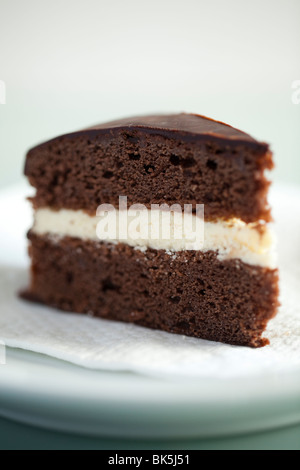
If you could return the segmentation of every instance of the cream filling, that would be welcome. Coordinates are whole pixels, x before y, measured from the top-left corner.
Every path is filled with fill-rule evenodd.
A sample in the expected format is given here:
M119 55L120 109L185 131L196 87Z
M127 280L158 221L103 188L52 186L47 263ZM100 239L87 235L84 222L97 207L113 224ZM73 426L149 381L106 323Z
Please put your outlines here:
M46 208L36 210L33 232L39 235L49 235L61 238L66 236L95 241L99 240L114 243L122 242L143 251L149 248L165 250L168 254L176 256L176 252L186 250L216 251L220 260L238 259L248 264L271 268L275 268L277 263L274 249L275 241L272 230L264 224L259 230L254 224L247 224L240 220L234 219L227 221L219 220L212 222L205 222L201 217L188 213L177 213L158 210L127 211L123 210L91 216L80 210L62 210L56 211Z

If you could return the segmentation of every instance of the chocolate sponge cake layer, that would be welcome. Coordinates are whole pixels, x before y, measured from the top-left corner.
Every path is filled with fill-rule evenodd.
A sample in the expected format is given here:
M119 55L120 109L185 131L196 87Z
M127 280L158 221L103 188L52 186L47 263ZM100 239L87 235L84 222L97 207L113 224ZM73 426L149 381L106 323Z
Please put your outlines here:
M93 316L133 323L170 332L238 345L260 347L268 344L268 340L261 337L268 321L273 317L277 309L278 285L278 270L248 265L236 259L224 261L219 260L216 252L186 251L178 252L171 255L162 250L149 249L144 252L122 243L114 244L82 240L68 237L57 239L47 236L39 236L30 231L29 236L31 244L30 250L32 261L32 280L30 290L22 295L27 298L67 311L89 314Z
M129 118L104 124L59 137L34 148L27 155L25 172L37 192L34 198L35 220L29 235L32 264L30 288L22 296L60 309L108 319L135 323L147 327L231 344L259 347L269 343L262 335L268 321L276 314L278 305L278 276L273 235L267 224L271 219L267 198L269 183L264 173L273 167L272 155L267 144L259 142L248 135L225 124L198 115L181 114ZM152 204L179 205L183 211L184 204L205 205L203 226L198 225L202 214L176 212L168 220L166 207L152 208ZM127 196L127 209L133 204L142 204L153 211L141 210L138 216L119 206L119 196ZM117 210L106 214L96 210L100 204L112 204Z
M129 205L136 203L144 204L149 208L151 204L205 204L205 220L239 218L247 223L262 220L269 221L271 217L266 197L269 183L264 174L264 170L273 168L272 155L267 144L258 142L246 134L222 123L196 115L180 114L181 115L154 116L126 119L98 126L56 138L29 151L27 157L25 173L37 191L33 200L35 208L42 207L63 208L76 210L81 209L95 215L96 207L103 203L118 205L120 195L127 195Z

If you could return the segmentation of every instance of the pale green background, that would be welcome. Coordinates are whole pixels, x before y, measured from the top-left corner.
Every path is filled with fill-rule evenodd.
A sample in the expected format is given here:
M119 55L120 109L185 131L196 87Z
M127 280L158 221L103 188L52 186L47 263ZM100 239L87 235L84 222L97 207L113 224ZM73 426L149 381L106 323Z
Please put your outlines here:
M277 180L300 183L300 105L292 104L292 83L300 78L300 0L210 0L151 0L84 0L0 0L0 79L7 83L7 104L0 107L0 185L7 185L20 179L26 150L37 143L60 134L103 121L129 115L157 112L189 111L207 115L228 122L271 144L278 165L273 177Z
M151 0L0 0L0 80L5 81L7 90L6 105L0 104L0 187L21 181L25 154L30 147L46 139L96 123L128 115L183 111L200 113L229 123L272 145L277 166L273 179L279 182L300 183L300 106L292 103L292 83L300 78L300 0ZM0 419L0 448L44 448L48 447L131 448L139 444L122 441L101 442L30 429ZM169 444L169 448L299 448L299 427L267 434L212 442L205 442ZM163 443L149 443L143 448L159 448Z

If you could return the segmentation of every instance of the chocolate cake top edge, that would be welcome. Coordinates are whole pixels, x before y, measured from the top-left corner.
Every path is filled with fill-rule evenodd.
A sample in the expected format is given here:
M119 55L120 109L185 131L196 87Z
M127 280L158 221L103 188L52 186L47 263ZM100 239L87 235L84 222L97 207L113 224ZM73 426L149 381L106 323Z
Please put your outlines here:
M42 147L63 138L70 139L81 137L85 137L92 140L102 134L109 134L113 135L114 131L133 132L137 130L174 139L180 139L186 142L208 139L221 142L226 145L244 144L256 151L269 152L269 146L267 143L258 141L248 134L220 121L196 114L181 113L179 114L163 114L129 117L100 124L77 131L61 135L40 144L30 149L28 153L37 150Z

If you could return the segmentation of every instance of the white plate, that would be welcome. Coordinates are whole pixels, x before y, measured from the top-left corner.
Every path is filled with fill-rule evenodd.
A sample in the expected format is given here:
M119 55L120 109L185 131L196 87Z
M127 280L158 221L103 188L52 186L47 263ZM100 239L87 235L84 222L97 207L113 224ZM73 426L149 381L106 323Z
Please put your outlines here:
M217 380L209 380L205 382L197 380L165 380L127 373L112 373L87 370L45 356L18 350L8 350L7 366L1 366L0 412L2 416L52 429L74 432L82 434L128 437L159 438L219 436L223 435L262 430L293 424L300 422L300 378L289 374L279 377L271 374L258 382L237 379L222 383L222 389Z

